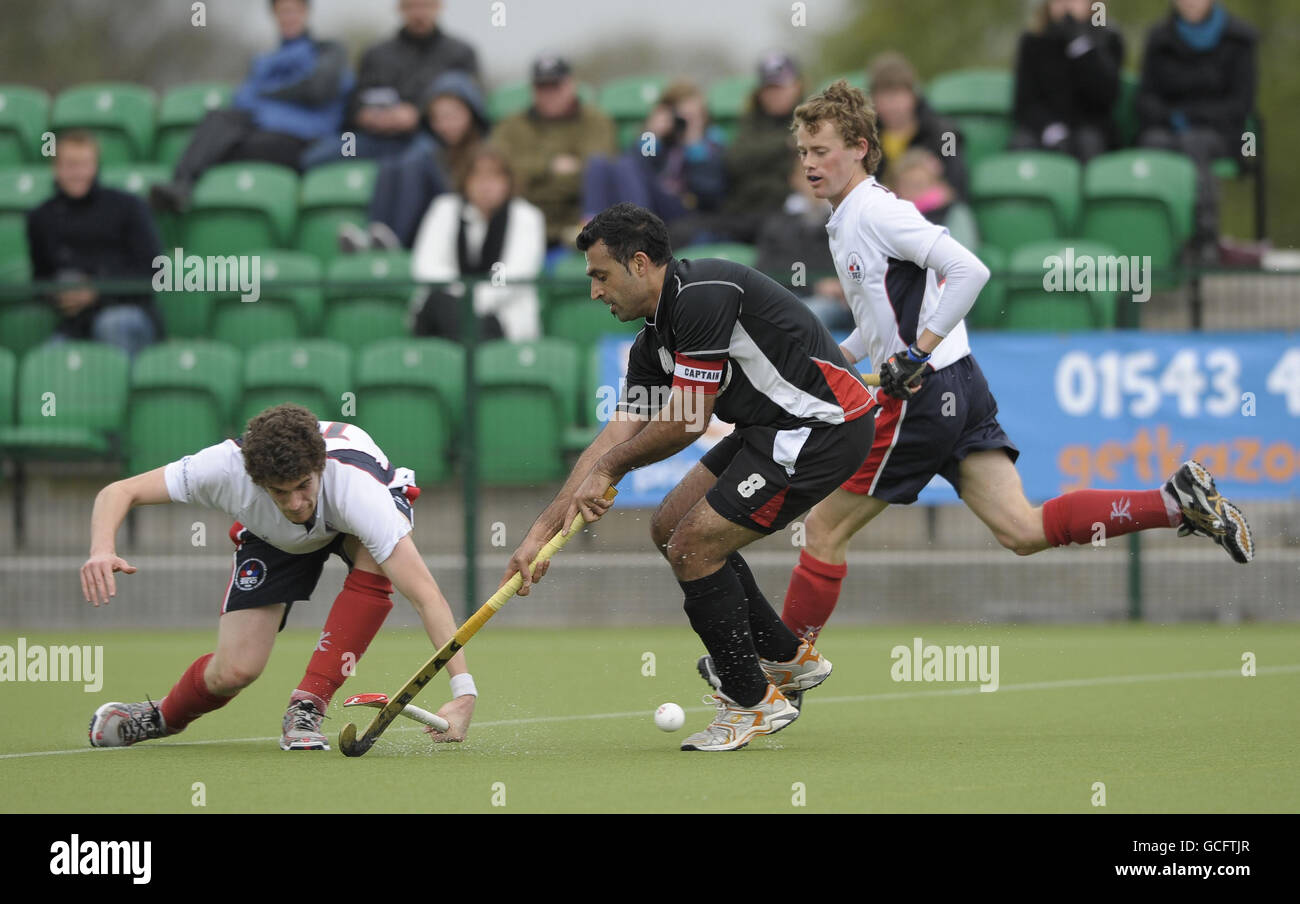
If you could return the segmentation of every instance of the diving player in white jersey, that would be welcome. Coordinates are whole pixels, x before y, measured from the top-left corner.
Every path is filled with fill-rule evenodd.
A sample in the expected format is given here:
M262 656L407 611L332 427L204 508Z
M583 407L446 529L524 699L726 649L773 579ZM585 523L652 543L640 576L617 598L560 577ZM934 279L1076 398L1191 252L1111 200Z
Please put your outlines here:
M782 618L797 635L814 642L838 600L850 538L892 503L910 504L935 474L943 475L1003 546L1025 556L1054 546L1091 542L1094 523L1103 522L1110 537L1140 530L1177 527L1181 536L1193 533L1209 536L1240 563L1250 562L1254 551L1250 529L1241 511L1219 495L1207 469L1187 460L1161 488L1149 490L1083 490L1059 496L1036 508L1026 498L1014 463L1019 452L996 421L997 405L968 346L963 320L990 273L972 253L873 178L881 153L875 113L864 95L841 80L796 108L792 127L804 172L818 197L829 199L834 211L827 225L834 262L857 326L840 348L850 362L868 358L881 376L874 446L857 474L812 508L806 520L806 544L788 587ZM707 681L713 664L703 658L698 666Z
M457 630L451 610L411 539L411 502L420 494L410 469L394 468L368 434L353 424L323 421L301 406L285 404L267 409L249 421L245 433L154 470L112 483L98 494L92 515L90 556L81 569L83 595L97 607L116 595L114 572L134 573L137 569L115 554L115 533L132 506L170 502L193 503L223 511L236 520L229 533L236 547L231 577L223 596L216 650L196 659L160 703L108 703L98 708L90 724L91 746L114 747L177 733L198 717L223 706L260 675L294 602L309 600L330 554L340 554L350 569L283 720L280 747L286 750L329 750L320 726L330 700L365 651L391 609L393 585L411 601L436 649ZM461 651L448 663L453 699L438 711L450 724L448 732L429 731L435 741L462 741L466 736L477 693Z

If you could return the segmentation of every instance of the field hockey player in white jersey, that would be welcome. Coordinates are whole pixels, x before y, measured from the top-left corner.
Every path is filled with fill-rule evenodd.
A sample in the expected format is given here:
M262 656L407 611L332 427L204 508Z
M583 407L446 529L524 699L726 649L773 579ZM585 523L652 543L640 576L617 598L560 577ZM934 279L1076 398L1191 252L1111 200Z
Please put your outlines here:
M881 153L875 112L863 93L840 80L795 109L792 127L804 173L817 197L828 199L834 210L826 226L834 262L857 326L840 347L848 361L868 359L881 378L873 448L857 474L811 509L806 521L806 546L793 573L783 608L783 621L799 636L814 641L835 607L845 573L849 539L891 504L911 504L936 473L944 477L1005 548L1025 556L1059 545L1090 543L1096 522L1104 523L1109 537L1160 527L1208 536L1240 564L1250 562L1255 547L1243 513L1218 493L1211 474L1195 461L1184 462L1162 487L1146 490L1082 490L1061 495L1035 507L1027 500L1015 464L1019 451L997 423L997 405L970 350L963 320L990 275L986 267L968 250L873 178ZM712 664L705 658L698 665L707 681Z
M353 424L323 421L301 406L283 403L251 418L242 437L211 446L157 469L112 483L98 494L92 514L90 556L80 570L84 599L99 607L116 594L115 572L134 573L138 570L116 554L115 534L133 506L172 502L200 504L236 519L229 533L235 550L231 577L222 599L216 650L197 658L160 702L108 703L98 708L89 724L92 747L119 747L180 732L194 720L225 705L260 675L294 602L309 600L332 553L341 556L350 569L282 720L282 750L329 750L321 723L331 699L366 650L391 609L394 586L412 602L435 649L441 647L457 629L451 610L411 539L413 501L419 492L410 469L394 468L368 434ZM434 741L459 741L465 738L478 694L461 652L448 663L453 698L437 712L450 724L446 732L429 731Z

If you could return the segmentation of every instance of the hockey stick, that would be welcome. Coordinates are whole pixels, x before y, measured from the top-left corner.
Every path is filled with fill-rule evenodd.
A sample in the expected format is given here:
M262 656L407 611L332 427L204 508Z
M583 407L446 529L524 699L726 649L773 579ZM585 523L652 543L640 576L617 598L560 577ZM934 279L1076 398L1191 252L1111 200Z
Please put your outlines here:
M364 756L378 738L425 686L474 635L522 586L522 575L517 573L499 589L460 627L449 641L395 694L390 696L388 702L375 716L362 735L358 738L356 725L350 722L343 727L339 739L340 750L348 757ZM530 573L539 564L548 560L557 552L581 529L585 522L580 512L574 519L567 535L560 531L547 542L530 565ZM605 499L612 502L618 491L612 486L605 492Z

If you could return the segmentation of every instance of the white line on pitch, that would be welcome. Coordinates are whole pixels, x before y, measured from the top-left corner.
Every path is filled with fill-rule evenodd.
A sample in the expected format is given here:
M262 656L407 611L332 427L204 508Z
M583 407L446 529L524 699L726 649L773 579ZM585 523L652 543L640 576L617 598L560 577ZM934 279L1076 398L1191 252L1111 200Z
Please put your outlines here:
M1226 677L1242 677L1239 668L1144 675L1113 676L1001 685L997 692L1047 690L1177 680L1189 680ZM870 702L980 694L979 685L968 685L963 687L933 690L892 692L865 695L814 698L817 705ZM625 712L533 717L475 722L472 727L483 728L580 721L631 718L645 718L649 709ZM78 754L107 750L123 750L128 748L87 748L0 754L0 760L22 758ZM278 736L256 737L167 742L168 747L260 742L278 740ZM1300 672L1300 664L1258 667L1257 675L1280 675ZM415 731L424 729L413 726L400 725L389 731ZM707 712L710 706L683 707L687 712Z

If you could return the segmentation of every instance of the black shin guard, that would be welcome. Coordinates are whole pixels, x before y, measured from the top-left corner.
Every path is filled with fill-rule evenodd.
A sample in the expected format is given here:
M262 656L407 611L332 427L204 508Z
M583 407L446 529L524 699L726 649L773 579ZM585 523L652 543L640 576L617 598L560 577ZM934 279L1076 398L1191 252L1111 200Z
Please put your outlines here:
M787 662L795 657L799 648L800 640L784 623L759 588L752 572L740 553L736 552L728 556L727 563L740 579L748 604L748 622L757 654L764 659L775 662Z
M725 565L714 573L694 581L679 581L685 596L684 608L693 628L700 637L712 658L722 686L722 692L741 706L755 706L766 694L768 682L759 666L747 614L748 607L744 589L738 576L732 568Z

